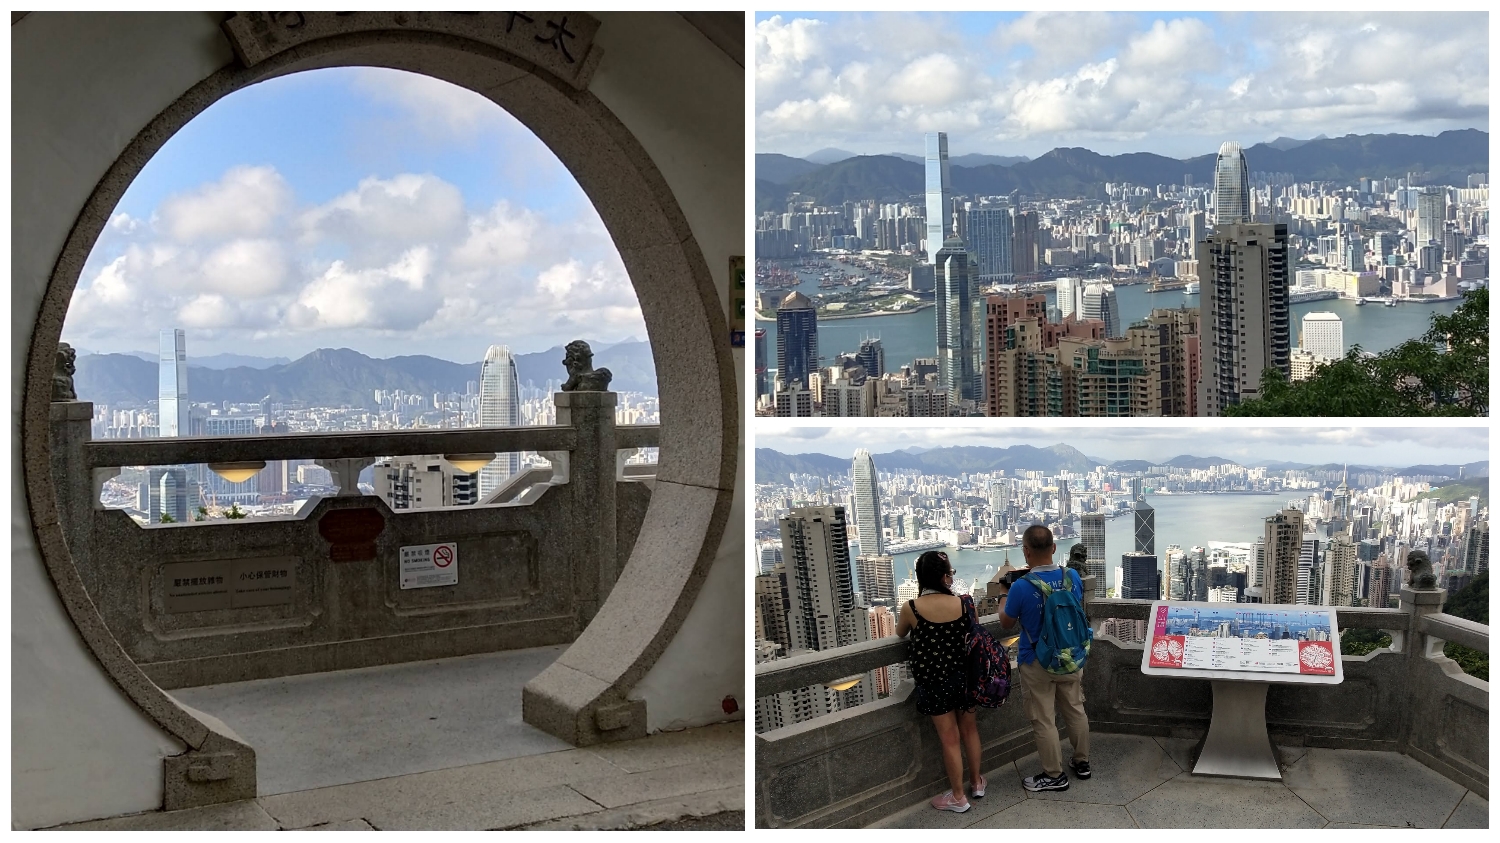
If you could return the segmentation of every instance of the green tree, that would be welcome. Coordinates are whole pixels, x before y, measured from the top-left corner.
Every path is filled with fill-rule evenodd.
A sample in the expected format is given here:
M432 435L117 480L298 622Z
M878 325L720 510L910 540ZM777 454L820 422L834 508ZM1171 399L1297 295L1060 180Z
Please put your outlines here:
M1477 576L1468 586L1457 592L1445 602L1443 609L1445 613L1488 626L1488 571ZM1488 682L1488 657L1486 653L1452 642L1445 642L1444 655L1455 661L1466 674Z
M242 519L247 517L247 513L239 509L237 502L234 502L231 507L230 510L225 513L225 517L229 519Z
M199 522L207 520L208 516L208 511L206 506L199 506L196 511L196 514L193 520Z
M162 512L159 519L159 523L175 523L177 519L174 518L170 513Z
M1488 290L1483 288L1466 293L1462 302L1451 315L1433 315L1431 327L1420 339L1410 340L1375 357L1366 357L1356 345L1344 358L1316 369L1308 380L1292 383L1279 370L1267 369L1262 374L1260 398L1226 408L1225 416L1488 416Z
M1360 656L1366 655L1382 647L1389 647L1392 641L1388 633L1381 630L1361 628L1352 628L1341 631L1340 648L1342 654Z

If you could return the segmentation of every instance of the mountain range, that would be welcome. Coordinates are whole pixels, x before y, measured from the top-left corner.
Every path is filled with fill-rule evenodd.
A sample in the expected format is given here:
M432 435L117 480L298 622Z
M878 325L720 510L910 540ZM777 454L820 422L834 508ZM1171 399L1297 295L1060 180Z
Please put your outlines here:
M1467 128L1429 136L1393 134L1322 137L1305 141L1283 138L1249 147L1244 153L1250 170L1289 173L1298 181L1325 180L1350 183L1361 177L1382 178L1417 173L1426 184L1464 184L1468 173L1489 171L1488 132ZM1139 185L1180 184L1190 175L1196 184L1211 185L1217 151L1183 160L1144 152L1106 156L1082 148L1056 148L1035 159L968 166L949 159L954 195L1002 195L1018 190L1025 195L1051 198L1102 197L1105 182L1128 182ZM756 210L777 210L794 191L824 206L868 198L880 202L906 201L924 190L924 168L920 156L872 155L848 157L826 163L780 155L757 154L756 159Z
M467 382L479 380L480 362L462 364L420 355L379 359L345 348L319 349L290 362L266 366L246 365L217 369L189 364L187 379L191 401L250 403L269 395L278 402L300 401L309 406L335 406L375 407L374 390L402 390L413 394L464 393ZM81 400L114 405L130 403L142 405L157 398L157 363L131 354L91 354L78 357L74 388ZM648 342L631 341L613 345L595 344L595 366L611 369L613 390L657 394L654 362ZM560 382L568 377L562 363L563 349L560 345L547 351L514 356L519 384L541 386L548 380Z
M1099 465L1123 473L1145 472L1153 465L1169 465L1180 468L1203 469L1223 464L1244 465L1239 461L1213 456L1180 455L1165 461L1129 460L1110 461L1089 457L1071 446L1060 443L1047 448L1019 445L1002 448L979 446L955 446L931 449L909 448L871 456L880 471L917 470L927 474L950 476L976 472L1028 470L1052 473L1063 470L1086 472ZM757 448L755 452L755 473L757 482L788 483L792 473L818 476L845 475L850 471L851 459L816 453L790 455L768 448ZM1488 460L1462 465L1419 465L1400 469L1350 465L1350 472L1392 472L1408 476L1429 475L1457 477L1461 468L1465 478L1488 476ZM1339 470L1344 464L1309 465L1276 461L1254 466L1278 471L1293 470Z

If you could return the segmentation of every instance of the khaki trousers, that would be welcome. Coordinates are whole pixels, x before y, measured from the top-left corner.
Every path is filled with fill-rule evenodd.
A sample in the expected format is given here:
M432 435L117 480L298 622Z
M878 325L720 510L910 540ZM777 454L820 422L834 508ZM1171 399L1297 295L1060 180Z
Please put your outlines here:
M1024 695L1025 712L1033 727L1040 763L1047 776L1056 777L1062 773L1061 745L1056 722L1056 714L1059 709L1067 726L1073 749L1072 759L1085 762L1089 756L1089 729L1084 707L1084 695L1082 685L1083 669L1069 675L1056 675L1049 673L1034 661L1019 666L1020 680Z

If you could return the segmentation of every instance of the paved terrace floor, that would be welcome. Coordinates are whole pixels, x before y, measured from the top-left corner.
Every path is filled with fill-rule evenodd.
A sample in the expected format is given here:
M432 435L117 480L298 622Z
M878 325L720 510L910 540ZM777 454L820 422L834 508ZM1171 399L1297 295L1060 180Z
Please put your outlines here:
M72 825L63 828L156 830L273 829L435 829L705 827L743 827L745 758L743 721L656 735L640 740L578 749L521 721L521 688L563 652L560 646L172 691L183 703L216 716L257 750L260 795L258 799L169 813L156 812Z
M1285 776L1282 782L1196 777L1189 773L1196 741L1105 733L1091 735L1092 777L1085 781L1072 777L1069 791L1028 794L1020 780L1039 771L1036 753L986 772L987 796L971 800L971 810L961 814L936 811L924 801L875 823L876 828L1360 828L1488 828L1488 801L1408 757L1395 753L1277 746Z

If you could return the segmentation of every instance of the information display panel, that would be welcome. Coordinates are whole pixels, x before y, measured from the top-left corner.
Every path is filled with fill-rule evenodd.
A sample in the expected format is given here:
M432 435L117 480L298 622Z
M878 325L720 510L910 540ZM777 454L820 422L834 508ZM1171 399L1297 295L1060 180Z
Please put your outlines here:
M1233 604L1184 601L1158 601L1152 604L1141 671L1148 675L1211 679L1324 684L1341 684L1343 677L1336 613L1333 607L1272 604Z

